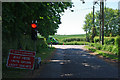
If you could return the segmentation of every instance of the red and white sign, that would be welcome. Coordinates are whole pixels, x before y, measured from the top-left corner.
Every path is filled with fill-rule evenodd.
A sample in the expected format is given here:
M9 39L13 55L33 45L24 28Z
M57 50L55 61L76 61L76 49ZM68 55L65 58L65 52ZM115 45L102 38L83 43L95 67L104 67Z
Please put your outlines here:
M7 64L8 67L12 67L26 69L33 69L34 67L35 56L36 52L29 51L21 50L15 50L11 49L9 53Z

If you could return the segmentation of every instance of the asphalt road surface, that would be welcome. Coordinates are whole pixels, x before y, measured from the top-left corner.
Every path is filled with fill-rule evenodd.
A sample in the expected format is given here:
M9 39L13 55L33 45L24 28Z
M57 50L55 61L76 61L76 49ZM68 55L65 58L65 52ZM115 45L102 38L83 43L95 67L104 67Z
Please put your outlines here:
M85 52L82 48L84 47L81 45L52 45L57 48L57 50L52 59L46 64L45 65L37 76L37 78L118 78L118 68L114 66L113 66L106 62L101 59L100 59L93 55L90 55L86 50Z

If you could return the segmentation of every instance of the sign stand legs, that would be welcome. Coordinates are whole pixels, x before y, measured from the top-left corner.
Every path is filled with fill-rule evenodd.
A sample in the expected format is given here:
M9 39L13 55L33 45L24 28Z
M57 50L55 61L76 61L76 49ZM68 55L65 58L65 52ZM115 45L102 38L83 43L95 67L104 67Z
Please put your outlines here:
M36 40L34 40L34 50L36 52ZM35 70L35 61L34 61L34 67L32 71L32 75L34 74L34 70ZM36 60L36 59L35 59Z

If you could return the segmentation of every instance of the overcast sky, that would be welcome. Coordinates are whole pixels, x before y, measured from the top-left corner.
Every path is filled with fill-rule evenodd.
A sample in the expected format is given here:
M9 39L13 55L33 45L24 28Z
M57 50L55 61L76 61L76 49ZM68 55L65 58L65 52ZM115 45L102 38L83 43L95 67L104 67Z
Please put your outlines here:
M64 12L63 14L64 14L61 18L62 24L59 25L59 29L58 29L56 34L64 35L77 34L85 34L84 30L82 28L84 24L86 14L91 13L89 12L93 11L93 0L84 0L85 2L85 4L82 4L82 1L78 0L72 0L73 3L75 7L74 7L71 9L75 11L73 12L72 13L69 9ZM106 3L106 7L112 8L114 9L118 9L118 3L120 0L107 0ZM96 4L95 7L95 11L99 10L99 5Z

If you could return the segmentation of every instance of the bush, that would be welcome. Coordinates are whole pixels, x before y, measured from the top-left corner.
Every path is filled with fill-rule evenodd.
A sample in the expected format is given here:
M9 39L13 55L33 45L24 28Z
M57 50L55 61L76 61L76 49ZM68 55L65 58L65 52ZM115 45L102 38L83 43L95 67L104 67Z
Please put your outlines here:
M86 38L66 38L68 39L64 39L63 42L67 42L78 41L86 41Z
M107 53L101 52L99 52L99 54L105 57L107 56Z
M66 45L88 45L90 43L88 42L82 42L72 41L74 42L69 42L63 43Z
M105 38L104 43L110 45L110 44L114 44L115 40L115 38Z
M117 47L117 51L118 51L117 55L120 55L120 36L116 36L115 41L115 46Z
M105 43L102 47L102 50L106 50L107 46Z
M94 41L93 40L92 35L89 36L90 42Z
M115 46L116 44L117 48L120 43L120 36L116 36L115 41Z
M116 55L118 55L118 48L115 46L114 45L111 52L115 54Z
M99 42L99 38L94 38L94 42L96 43Z
M95 47L95 43L90 43L89 45L93 47Z
M98 43L95 44L96 49L101 50L102 49L102 45Z
M113 48L113 45L108 45L106 49L107 49L107 51L111 52Z
M96 50L97 49L89 48L88 48L90 51L95 52Z

